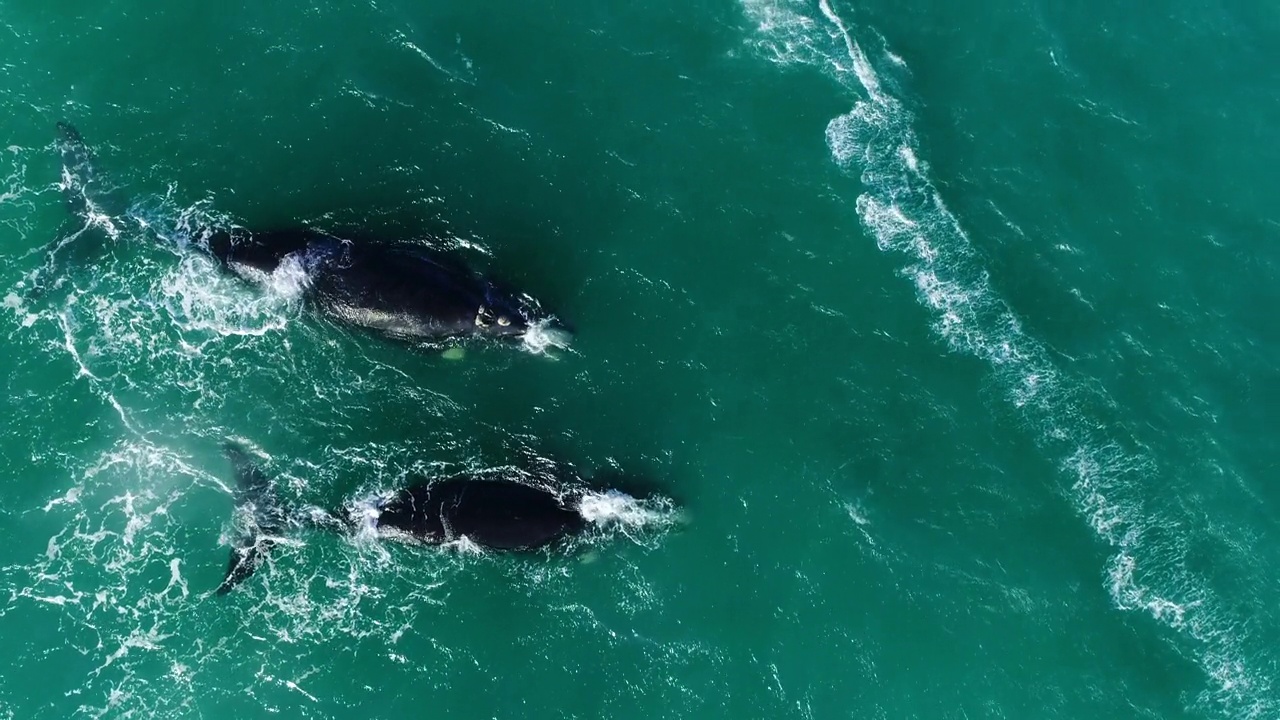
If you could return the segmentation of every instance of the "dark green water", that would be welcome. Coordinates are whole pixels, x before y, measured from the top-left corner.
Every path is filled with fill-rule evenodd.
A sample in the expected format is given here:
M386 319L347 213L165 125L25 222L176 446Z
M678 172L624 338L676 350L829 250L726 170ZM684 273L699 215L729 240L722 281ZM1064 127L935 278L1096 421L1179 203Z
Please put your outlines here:
M1280 14L1266 3L1062 6L1058 4L751 0L681 3L286 2L242 4L108 2L74 7L0 0L0 244L5 418L0 434L0 717L596 718L1270 718L1280 715L1280 490L1280 218L1276 164L1280 151ZM230 538L230 472L217 447L229 435L256 445L296 499L328 505L395 486L409 472L503 465L526 446L589 470L615 464L656 476L686 514L620 525L577 555L519 559L302 534L237 593L215 598ZM311 318L287 295L245 287L184 246L209 221L264 227L298 224L449 243L560 309L580 330L572 352L555 359L504 349L471 349L462 362L392 346ZM84 229L44 293L31 293L49 244L74 231L60 199L53 124L75 121L129 204ZM110 237L127 215L149 226Z

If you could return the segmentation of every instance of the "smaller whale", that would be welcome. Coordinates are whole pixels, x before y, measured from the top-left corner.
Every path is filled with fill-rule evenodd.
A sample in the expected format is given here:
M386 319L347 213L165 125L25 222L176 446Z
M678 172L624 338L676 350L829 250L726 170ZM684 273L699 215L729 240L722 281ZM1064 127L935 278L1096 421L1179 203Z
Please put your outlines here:
M465 540L488 550L503 552L525 552L554 547L603 520L600 512L591 506L603 499L635 505L644 493L627 494L615 488L600 492L583 487L571 477L555 477L556 489L529 484L530 476L515 470L501 470L439 478L416 478L401 490L379 497L367 506L330 513L316 508L293 510L282 499L276 482L268 477L241 446L227 442L223 452L234 468L236 480L235 501L237 508L248 515L245 529L234 539L224 579L215 592L222 596L252 575L279 540L293 527L310 527L352 535L370 531L380 537L426 545L441 545Z
M520 343L536 352L550 347L567 348L573 337L572 329L533 297L475 270L456 257L418 243L367 239L354 240L309 227L260 231L211 227L196 229L197 245L233 275L263 287L282 274L299 289L306 307L334 321L390 339L428 345L478 338ZM59 122L57 146L63 164L61 188L70 214L88 226L101 227L114 239L127 229L142 232L143 228L120 209L118 189L107 186L96 169L95 155L74 126Z

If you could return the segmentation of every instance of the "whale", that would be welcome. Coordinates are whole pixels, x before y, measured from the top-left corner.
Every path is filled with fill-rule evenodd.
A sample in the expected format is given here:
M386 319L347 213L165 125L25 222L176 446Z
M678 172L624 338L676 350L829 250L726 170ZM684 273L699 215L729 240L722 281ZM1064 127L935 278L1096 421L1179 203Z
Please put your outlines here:
M225 269L247 281L266 286L280 272L299 273L305 304L332 320L395 340L428 343L472 337L522 341L531 346L568 346L573 334L569 327L527 293L518 292L489 277L476 273L454 258L417 244L351 240L306 228L260 232L215 231L208 235L206 247Z
M279 483L265 473L243 446L231 441L223 444L223 454L233 468L236 485L233 496L241 527L234 537L223 579L215 592L223 596L254 574L277 544L294 530L322 530L353 536L371 534L379 538L424 546L440 546L467 543L487 551L524 554L564 548L570 539L607 520L591 508L591 501L600 499L635 506L653 494L653 489L635 478L611 477L608 486L592 487L580 482L571 470L558 466L550 472L530 473L512 467L438 477L413 476L401 488L331 512L313 506L293 507L284 499Z
M428 346L451 345L470 338L520 344L533 351L568 347L574 335L571 326L531 295L472 268L459 257L422 243L349 237L312 227L255 230L217 227L200 229L192 246L213 258L221 269L259 287L271 287L273 279L285 274L299 290L305 307L337 323L392 340ZM74 125L60 121L56 144L62 160L62 191L69 211L87 224L100 223L114 238L129 219L119 212L119 190L108 186L97 170L94 154Z

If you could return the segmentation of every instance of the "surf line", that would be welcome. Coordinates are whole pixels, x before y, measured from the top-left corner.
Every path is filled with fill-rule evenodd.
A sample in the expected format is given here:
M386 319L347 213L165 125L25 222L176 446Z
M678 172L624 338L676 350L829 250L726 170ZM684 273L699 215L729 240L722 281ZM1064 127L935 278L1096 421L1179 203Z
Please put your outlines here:
M829 0L817 4L829 27L829 39L843 45L847 60L812 37L802 37L798 47L818 50L818 64L846 89L861 96L849 113L831 119L825 133L834 162L848 172L857 172L865 188L855 202L859 219L882 251L903 253L909 262L898 272L914 284L918 300L934 313L933 330L953 350L985 361L1007 399L1031 430L1034 442L1055 461L1071 483L1065 495L1090 526L1115 552L1107 564L1105 586L1118 610L1146 610L1155 620L1200 644L1196 659L1212 683L1198 700L1211 700L1228 712L1256 717L1273 709L1270 681L1247 662L1243 639L1231 630L1239 624L1207 587L1166 559L1184 552L1145 530L1158 523L1145 509L1141 490L1161 474L1158 465L1137 439L1085 408L1120 409L1103 388L1060 372L1044 346L1024 331L1016 314L992 287L984 263L964 229L948 208L919 160L910 113L897 98L886 91L861 46ZM818 28L819 23L774 5L766 7L761 32L803 32ZM776 52L779 62L815 64L815 59ZM1163 568L1158 574L1135 572L1145 559ZM782 45L790 49L798 38L786 37Z

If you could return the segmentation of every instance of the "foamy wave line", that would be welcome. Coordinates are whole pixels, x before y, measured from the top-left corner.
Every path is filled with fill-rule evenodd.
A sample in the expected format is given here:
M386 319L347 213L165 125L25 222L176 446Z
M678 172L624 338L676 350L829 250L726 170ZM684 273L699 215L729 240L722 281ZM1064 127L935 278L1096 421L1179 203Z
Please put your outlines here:
M1154 461L1143 453L1127 450L1115 439L1116 429L1106 427L1081 409L1092 404L1115 407L1105 394L1063 376L1044 347L1023 331L1016 315L994 290L967 234L945 205L918 158L911 114L885 87L850 30L828 0L818 2L823 21L807 16L805 3L743 0L745 12L759 24L755 46L776 64L818 66L858 98L851 111L829 122L825 135L834 160L845 169L858 172L866 189L855 204L860 218L883 251L901 252L911 260L900 272L914 284L920 301L934 312L934 329L953 350L987 361L1010 402L1037 431L1037 443L1063 458L1060 465L1072 480L1072 498L1095 531L1117 550L1108 570L1110 596L1119 609L1144 611L1160 622L1204 644L1199 663L1215 684L1201 700L1213 700L1233 716L1252 718L1276 714L1270 680L1243 661L1242 638L1231 629L1238 624L1207 589L1178 564L1158 561L1182 552L1145 532L1154 521L1146 514L1140 494L1141 479L1157 475ZM1166 573L1158 579L1140 572L1138 557L1163 565Z

